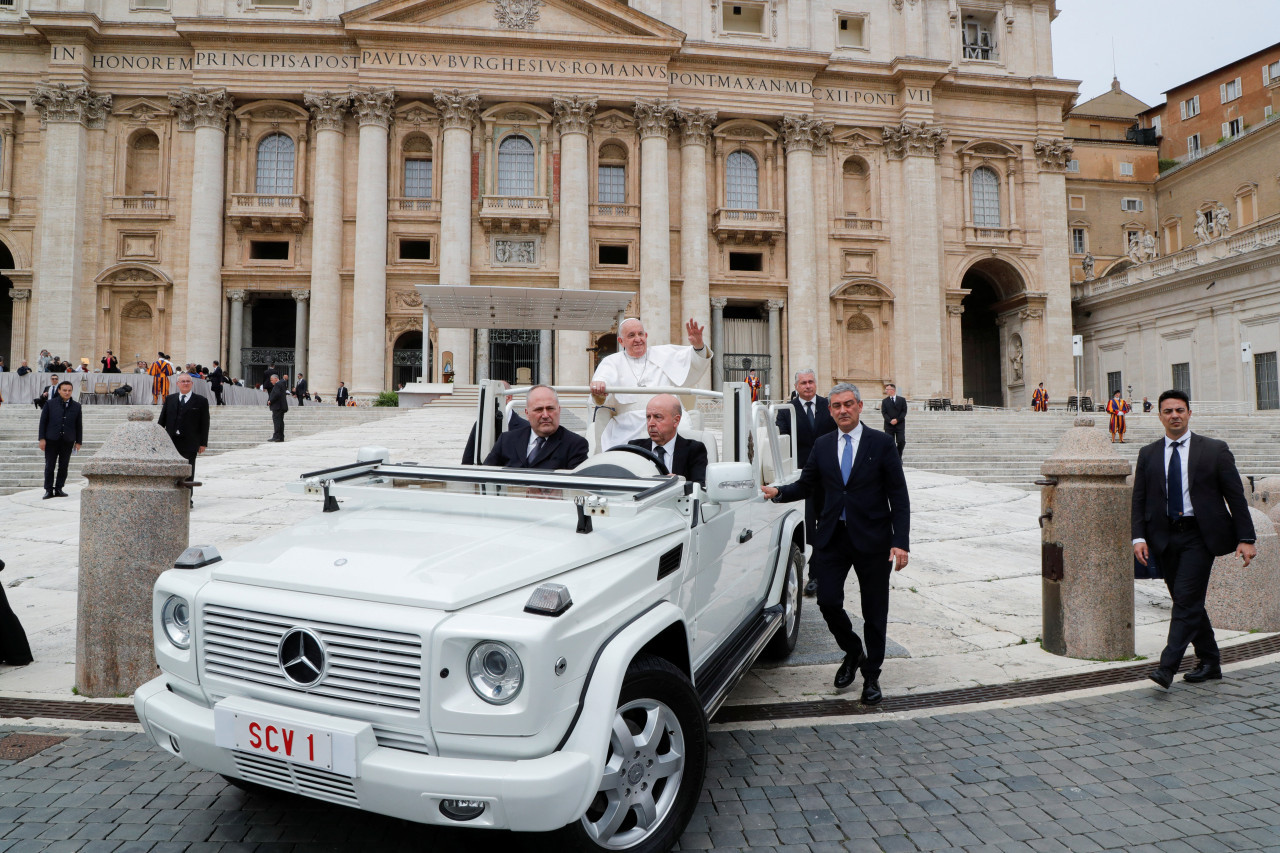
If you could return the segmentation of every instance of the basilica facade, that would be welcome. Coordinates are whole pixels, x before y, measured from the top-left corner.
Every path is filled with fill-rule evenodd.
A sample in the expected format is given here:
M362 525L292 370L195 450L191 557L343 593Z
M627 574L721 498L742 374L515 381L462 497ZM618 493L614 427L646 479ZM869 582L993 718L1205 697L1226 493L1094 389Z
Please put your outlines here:
M416 378L466 383L490 376L581 384L613 345L611 328L574 332L438 328L421 306L417 283L629 291L654 343L683 340L685 318L710 326L716 385L754 366L781 397L798 367L814 367L821 383L850 379L874 394L890 379L912 397L945 396L990 405L1026 405L1038 381L1065 389L1073 377L1064 112L1074 103L1076 84L1053 77L1050 0L496 0L17 0L0 6L0 348L13 364L46 349L71 360L113 350L127 365L163 350L180 362L213 362L254 381L268 362L308 374L311 389L330 394L340 380L364 396Z

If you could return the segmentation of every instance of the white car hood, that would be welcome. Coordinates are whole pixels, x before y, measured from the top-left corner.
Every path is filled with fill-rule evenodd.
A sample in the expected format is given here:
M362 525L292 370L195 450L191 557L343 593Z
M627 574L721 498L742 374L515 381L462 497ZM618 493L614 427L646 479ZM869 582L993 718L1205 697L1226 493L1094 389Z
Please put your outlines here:
M213 580L452 611L592 562L683 528L685 519L672 510L655 508L630 517L594 519L594 533L576 534L576 513L572 504L564 503L562 513L538 516L430 512L382 507L350 508L316 517L238 549L212 568Z

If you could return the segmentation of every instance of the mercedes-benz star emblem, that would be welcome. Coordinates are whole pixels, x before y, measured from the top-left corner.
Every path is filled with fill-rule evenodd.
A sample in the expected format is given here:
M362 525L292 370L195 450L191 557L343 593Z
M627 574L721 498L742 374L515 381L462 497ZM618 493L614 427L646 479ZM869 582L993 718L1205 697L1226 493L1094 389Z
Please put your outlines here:
M325 671L326 655L324 647L320 639L313 631L302 628L293 628L284 635L279 643L277 657L282 670L290 682L301 687L312 687L320 681Z

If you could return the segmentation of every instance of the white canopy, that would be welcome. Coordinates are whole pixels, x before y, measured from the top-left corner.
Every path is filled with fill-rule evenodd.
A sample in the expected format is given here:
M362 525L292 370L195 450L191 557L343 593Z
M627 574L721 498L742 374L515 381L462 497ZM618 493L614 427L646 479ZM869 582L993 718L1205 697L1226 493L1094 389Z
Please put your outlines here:
M633 298L635 293L621 292L522 287L485 286L416 285L424 306L437 328L497 329L514 328L560 330L603 330L612 328Z

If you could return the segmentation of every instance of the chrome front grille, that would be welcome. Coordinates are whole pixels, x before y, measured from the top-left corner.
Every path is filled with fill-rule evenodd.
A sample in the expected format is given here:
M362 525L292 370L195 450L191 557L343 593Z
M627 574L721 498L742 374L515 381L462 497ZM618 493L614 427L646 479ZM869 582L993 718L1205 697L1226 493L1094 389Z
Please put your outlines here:
M239 776L249 781L327 801L358 807L359 801L351 779L326 770L301 766L278 759L236 751L233 755Z
M422 644L419 635L307 620L211 604L204 606L200 640L202 673L336 699L344 702L417 713L421 710L422 668ZM327 664L323 679L311 688L300 688L288 680L280 667L277 652L281 638L293 627L304 626L318 634L326 648Z

